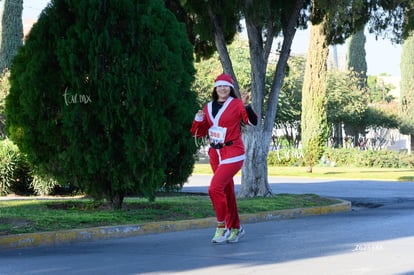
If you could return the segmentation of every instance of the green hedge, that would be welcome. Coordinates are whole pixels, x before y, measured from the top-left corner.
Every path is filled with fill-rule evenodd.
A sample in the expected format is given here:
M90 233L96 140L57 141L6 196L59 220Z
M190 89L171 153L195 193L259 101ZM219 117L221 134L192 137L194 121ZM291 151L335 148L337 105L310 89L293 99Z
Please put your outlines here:
M326 148L322 158L321 159L319 165L342 167L340 166L353 167L365 167L388 168L414 168L414 155L410 155L405 152L399 152L383 150L374 150L344 149L340 149ZM268 155L268 166L304 166L303 154L300 149L295 149L287 148L275 151L270 151Z
M267 160L269 166L304 166L305 164L302 150L298 149L286 148L288 149L281 149L273 151L270 151L268 155Z

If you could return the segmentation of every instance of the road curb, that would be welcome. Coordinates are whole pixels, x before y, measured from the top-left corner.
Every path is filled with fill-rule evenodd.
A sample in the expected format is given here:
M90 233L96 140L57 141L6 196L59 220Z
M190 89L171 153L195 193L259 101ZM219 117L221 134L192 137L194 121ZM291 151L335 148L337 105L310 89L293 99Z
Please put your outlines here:
M215 218L198 219L181 221L172 221L154 222L136 225L111 226L48 232L31 233L6 236L0 236L0 249L9 249L44 246L50 246L85 241L100 240L114 238L129 237L141 235L180 231L185 230L206 228L215 226L216 222ZM240 219L242 223L253 223L273 220L277 220L297 218L303 216L319 215L338 212L342 212L351 210L351 202L339 199L340 203L332 205L274 211L263 212L252 214L241 214Z

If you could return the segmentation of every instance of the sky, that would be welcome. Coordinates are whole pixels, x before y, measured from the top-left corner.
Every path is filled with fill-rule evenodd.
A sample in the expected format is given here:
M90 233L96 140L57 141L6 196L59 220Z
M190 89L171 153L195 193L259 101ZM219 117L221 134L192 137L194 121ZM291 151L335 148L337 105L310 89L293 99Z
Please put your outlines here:
M368 75L378 75L384 73L394 76L400 76L400 71L401 45L393 45L388 40L378 39L377 41L373 35L366 34L367 40L365 47L368 71ZM43 9L44 9L51 0L24 0L23 17L25 19L37 19ZM293 42L291 53L294 54L305 54L307 53L309 37L308 31L298 31ZM338 55L345 55L346 51L346 46L337 46Z
M51 0L23 0L23 19L37 19L41 12L47 5L50 1Z
M366 38L367 40L365 46L367 66L367 71L368 75L377 75L384 73L394 76L400 76L400 62L402 49L401 45L393 45L390 41L379 38L376 40L374 35L365 32ZM291 54L306 54L308 47L309 37L309 33L308 29L303 31L297 31L292 46ZM342 54L344 57L346 54L346 46L345 45L337 45L338 56Z

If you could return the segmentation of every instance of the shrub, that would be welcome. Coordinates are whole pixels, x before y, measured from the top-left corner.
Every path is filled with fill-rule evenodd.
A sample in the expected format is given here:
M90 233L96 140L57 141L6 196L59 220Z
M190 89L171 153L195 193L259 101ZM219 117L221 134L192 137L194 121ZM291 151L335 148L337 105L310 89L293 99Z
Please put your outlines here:
M62 185L57 182L54 178L40 174L29 162L24 154L20 152L18 147L13 142L8 139L0 140L0 195L5 195L13 193L20 195L38 195L42 196L49 195L71 195L80 191L70 184Z
M13 192L22 195L31 194L29 185L31 179L30 172L30 166L25 156L21 154L17 146L7 139L3 139L5 140L0 140L0 195L5 195L9 194Z
M37 195L43 196L52 194L53 191L56 186L58 186L58 182L54 179L50 177L46 177L35 174L33 177L31 184L31 187Z
M273 166L304 166L304 158L303 153L301 149L291 148L283 148L285 149L281 149L274 151L270 151L267 159L268 165Z
M324 154L325 158L331 163L335 163L335 166L367 167L388 168L414 168L414 156L406 154L408 152L399 152L384 150L361 150L354 148L343 149L339 149L327 148Z
M414 155L409 155L406 151L398 152L383 150L361 150L354 148L341 148L343 149L326 148L320 163L320 165L328 166L347 167L366 167L389 168L414 168ZM305 166L302 151L298 149L287 148L269 152L267 160L269 166Z

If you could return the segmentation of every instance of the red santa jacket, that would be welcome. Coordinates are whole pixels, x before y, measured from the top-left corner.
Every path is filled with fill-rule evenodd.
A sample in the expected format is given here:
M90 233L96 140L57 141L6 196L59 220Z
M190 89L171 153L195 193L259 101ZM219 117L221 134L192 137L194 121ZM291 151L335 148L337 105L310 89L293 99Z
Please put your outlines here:
M219 110L215 117L213 117L212 110L212 102L209 102L203 109L205 115L202 121L193 120L191 131L192 135L199 138L209 136L211 142L216 142L225 145L220 149L210 149L208 154L217 154L219 159L220 164L231 163L237 162L245 159L245 150L241 135L241 127L240 122L243 121L246 125L251 125L245 107L240 99L229 97Z

